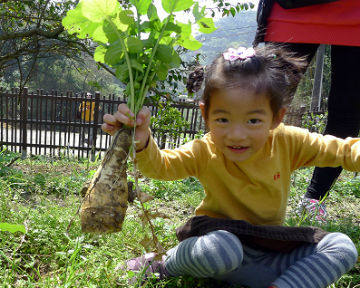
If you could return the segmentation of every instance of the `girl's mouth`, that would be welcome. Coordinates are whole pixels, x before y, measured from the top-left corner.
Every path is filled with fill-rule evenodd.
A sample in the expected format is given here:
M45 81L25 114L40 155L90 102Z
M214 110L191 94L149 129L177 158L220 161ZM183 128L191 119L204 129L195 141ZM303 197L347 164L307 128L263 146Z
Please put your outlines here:
M232 152L237 153L242 153L248 150L249 148L249 146L228 146L228 147Z

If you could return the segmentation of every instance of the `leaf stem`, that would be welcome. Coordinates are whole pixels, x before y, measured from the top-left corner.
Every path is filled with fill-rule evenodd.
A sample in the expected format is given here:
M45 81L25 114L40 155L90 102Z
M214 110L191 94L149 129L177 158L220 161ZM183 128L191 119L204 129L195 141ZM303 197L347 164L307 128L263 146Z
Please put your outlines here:
M143 105L145 98L146 97L141 97L138 102L136 107L137 111L140 110L140 109ZM148 84L147 84L144 89L143 95L147 95L147 93L149 89L150 85ZM155 75L155 72L153 72L150 77L150 81L149 82L151 83Z
M140 23L140 15L137 9L136 8L137 14L137 22L136 20L138 33L137 38L141 41ZM136 102L134 98L134 102L133 108L132 111L133 111L135 115L134 119L136 123L136 120L137 114L134 112L139 110L137 108L137 103L135 103ZM136 70L134 79L136 82L137 76L138 78L138 70ZM139 59L139 53L137 53L137 62Z
M124 41L116 26L110 17L106 17L106 20L110 23L114 30L117 36L124 51L125 57L127 64L129 72L130 88L130 98L128 101L129 104L130 102L130 108L136 115L135 110L135 97L134 86L134 82L129 54L127 52L126 46Z
M152 64L154 58L159 44L161 39L173 13L172 11L166 19L166 23L163 26L159 36L155 45L152 51L152 52L146 71L142 82L140 91L139 96L138 102L143 104L147 91L149 89L145 89L145 85L147 81L147 80ZM138 108L136 109L140 109L141 106L140 105L136 107ZM138 111L135 111L135 115L136 113Z

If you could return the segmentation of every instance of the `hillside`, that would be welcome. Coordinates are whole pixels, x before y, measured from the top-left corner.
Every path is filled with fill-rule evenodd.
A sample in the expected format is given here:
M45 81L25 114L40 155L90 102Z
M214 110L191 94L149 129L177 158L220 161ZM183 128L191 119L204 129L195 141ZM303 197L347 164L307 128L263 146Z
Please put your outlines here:
M202 64L209 64L220 53L230 47L236 47L241 46L250 47L255 35L256 27L256 11L252 10L253 11L243 11L239 13L234 17L231 16L222 18L215 22L215 24L218 29L211 34L203 34L196 38L203 43L203 47L195 52L197 53L201 53L204 57ZM193 51L191 54L196 55Z

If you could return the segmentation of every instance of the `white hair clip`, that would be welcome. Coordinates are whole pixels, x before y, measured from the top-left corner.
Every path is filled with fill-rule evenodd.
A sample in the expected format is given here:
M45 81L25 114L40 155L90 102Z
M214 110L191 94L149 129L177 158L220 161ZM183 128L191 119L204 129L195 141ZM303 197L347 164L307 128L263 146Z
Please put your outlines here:
M243 60L254 57L256 55L255 51L252 47L250 48L240 47L236 49L232 48L230 48L225 52L223 54L224 59L229 61L232 62L238 60L238 59Z

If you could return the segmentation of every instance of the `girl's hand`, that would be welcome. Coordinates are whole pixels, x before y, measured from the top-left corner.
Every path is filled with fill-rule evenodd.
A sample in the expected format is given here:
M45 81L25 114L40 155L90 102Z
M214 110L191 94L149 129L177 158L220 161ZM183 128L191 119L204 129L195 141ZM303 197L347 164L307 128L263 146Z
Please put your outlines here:
M103 131L113 136L123 125L130 127L135 127L134 119L135 121L135 116L131 111L126 104L123 103L118 106L118 109L113 115L109 114L105 114L103 118L104 122L101 127ZM145 147L150 136L150 128L149 130L150 122L150 118L151 114L149 109L147 107L143 107L138 113L136 119L136 131L135 136L136 146L136 150L141 150Z

